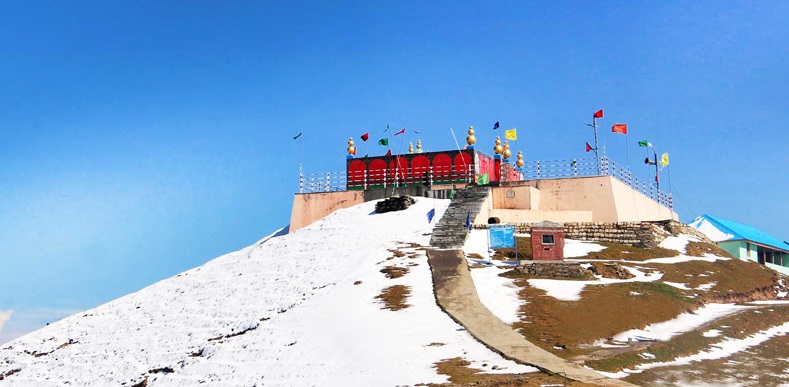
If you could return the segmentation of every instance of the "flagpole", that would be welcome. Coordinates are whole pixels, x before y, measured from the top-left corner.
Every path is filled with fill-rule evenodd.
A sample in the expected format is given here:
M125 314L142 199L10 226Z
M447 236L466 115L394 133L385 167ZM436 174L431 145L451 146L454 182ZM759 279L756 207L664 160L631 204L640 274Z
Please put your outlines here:
M456 144L457 150L458 148L459 153L462 153L461 148L460 150L459 144L456 138L453 128L450 128L453 138ZM464 169L464 173L468 173L468 168L465 162L465 157L461 157L462 162L463 160ZM469 180L472 176L468 176ZM452 185L454 186L454 179ZM451 174L451 169L450 171L450 176Z
M595 149L597 169L597 174L600 175L601 173L600 160L600 156L598 150L599 145L598 142L598 138L596 120L595 113L593 113L593 124L592 124L594 131Z
M629 135L630 134L626 133L626 146L627 162L628 172L630 171L630 167L629 150Z

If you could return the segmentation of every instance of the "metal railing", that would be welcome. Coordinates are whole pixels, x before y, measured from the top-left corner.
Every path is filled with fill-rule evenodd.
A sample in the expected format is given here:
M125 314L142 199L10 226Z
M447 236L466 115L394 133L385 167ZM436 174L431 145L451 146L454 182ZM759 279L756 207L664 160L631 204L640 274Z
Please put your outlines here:
M384 169L367 171L335 172L300 174L299 193L327 192L351 190L364 190L370 188L403 187L413 185L425 185L459 183L469 183L474 181L475 173L472 165L459 168L455 166L435 167L408 167L396 170ZM660 204L673 210L673 198L671 194L659 191L654 183L638 179L627 167L617 163L603 155L601 158L599 174L596 159L590 158L568 160L526 161L523 168L519 169L523 180L531 180L602 176L611 176Z

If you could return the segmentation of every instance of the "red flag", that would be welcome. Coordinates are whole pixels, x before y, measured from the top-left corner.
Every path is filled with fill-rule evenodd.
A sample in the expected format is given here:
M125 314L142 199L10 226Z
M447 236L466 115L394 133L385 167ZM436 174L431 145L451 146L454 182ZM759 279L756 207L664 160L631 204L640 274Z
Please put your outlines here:
M404 128L400 131L399 131L396 133L394 134L397 135L404 134L406 129Z
M392 156L392 154L391 150L388 150L385 156Z
M356 156L356 153L358 148L354 147L353 155Z
M627 124L614 124L612 127L612 132L614 132L623 134L627 134Z
M364 134L361 137L362 140L366 142L368 140L369 136L369 132Z
M593 150L593 149L589 143L587 141L586 143L586 152L588 152L592 150Z
M593 117L596 118L603 118L603 111L602 109L594 113Z

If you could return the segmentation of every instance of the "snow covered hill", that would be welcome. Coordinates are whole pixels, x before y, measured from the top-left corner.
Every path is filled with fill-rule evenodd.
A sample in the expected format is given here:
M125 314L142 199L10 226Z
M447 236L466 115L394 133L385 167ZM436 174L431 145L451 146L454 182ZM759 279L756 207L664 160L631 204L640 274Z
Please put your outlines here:
M449 202L420 198L415 205L404 211L375 215L374 201L339 211L294 234L269 237L245 249L214 259L206 264L89 311L79 313L4 345L0 352L0 384L14 386L97 385L190 385L397 385L448 381L446 376L436 373L434 363L458 356L489 372L533 372L537 370L505 360L480 344L436 306L425 252L417 245L427 245L433 224L427 224L426 213L435 206L439 219ZM383 308L377 296L389 285L410 286L409 308L394 311ZM409 268L407 275L391 279L380 272L386 265Z

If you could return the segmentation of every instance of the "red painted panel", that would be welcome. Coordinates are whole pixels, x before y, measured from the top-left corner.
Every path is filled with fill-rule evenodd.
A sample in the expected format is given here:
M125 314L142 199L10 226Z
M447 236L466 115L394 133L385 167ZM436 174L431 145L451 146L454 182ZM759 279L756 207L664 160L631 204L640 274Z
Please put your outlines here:
M347 178L347 186L363 186L367 166L365 162L361 160L354 160L348 165Z
M450 156L446 154L442 153L437 155L433 159L432 164L433 170L434 180L448 179L451 174L452 164L452 160Z
M471 157L466 152L462 152L455 155L454 160L454 172L456 176L467 177L469 172L469 166L471 166Z
M428 172L430 167L430 161L427 157L423 155L419 155L414 158L411 163L411 174L415 181L425 181L425 176Z
M387 163L382 159L375 159L370 162L368 172L368 181L372 184L382 184L386 177Z
M390 161L389 168L389 176L394 178L397 173L397 178L398 182L404 182L407 175L408 169L408 162L405 158L401 157L395 157Z

